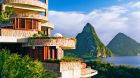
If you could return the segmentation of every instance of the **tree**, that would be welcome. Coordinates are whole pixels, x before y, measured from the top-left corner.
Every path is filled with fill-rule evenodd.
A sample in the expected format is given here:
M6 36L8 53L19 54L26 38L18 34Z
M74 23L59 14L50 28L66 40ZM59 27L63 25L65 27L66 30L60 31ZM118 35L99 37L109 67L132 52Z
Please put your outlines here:
M132 67L125 65L121 65L117 66L113 64L105 62L99 60L95 61L89 61L88 60L87 65L92 67L94 69L98 71L98 74L91 78L140 78L140 73L139 75L140 71L140 68Z
M0 14L0 20L3 21L8 21L9 20L11 15L14 14L14 11L12 7L6 7L5 10L1 11Z
M7 24L12 24L11 19L10 21L10 17L13 13L14 15L14 11L12 7L6 7L6 9L0 12L0 26L5 26Z
M2 49L1 51L0 49L0 78L1 78L1 74L3 69L4 62L10 57L10 54L8 50L6 50Z
M1 49L0 54L2 54L2 56L0 56L1 59L5 59L4 62L3 60L1 64L0 62L1 73L1 77L4 78L56 78L56 74L52 72L48 71L45 71L47 70L43 67L42 63L37 60L33 61L35 60L33 60L28 56L21 57L20 55L16 54L11 54L8 52L4 50L2 50Z

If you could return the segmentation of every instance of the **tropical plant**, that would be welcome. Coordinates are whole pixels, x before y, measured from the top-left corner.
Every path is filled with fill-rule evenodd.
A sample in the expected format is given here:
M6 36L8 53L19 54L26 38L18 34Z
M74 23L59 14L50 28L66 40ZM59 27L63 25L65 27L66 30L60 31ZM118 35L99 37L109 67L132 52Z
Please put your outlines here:
M1 78L1 74L3 69L3 66L6 60L9 59L10 55L10 52L7 50L4 49L0 50L0 78Z
M1 60L0 61L0 72L1 70L0 74L1 74L0 78L56 78L56 74L52 72L48 71L45 71L47 70L43 67L42 63L36 60L35 61L33 60L28 56L21 57L20 55L16 54L10 54L9 51L5 50L1 50L0 53L0 59L3 59Z
M41 31L37 32L39 33L33 35L33 38L38 37L49 37Z
M3 21L8 21L9 20L11 15L14 14L14 11L12 7L6 7L5 10L1 11L0 14L0 20Z
M1 11L0 14L0 26L11 25L12 24L12 20L11 22L10 17L13 13L14 15L14 11L12 7L6 7L5 10Z

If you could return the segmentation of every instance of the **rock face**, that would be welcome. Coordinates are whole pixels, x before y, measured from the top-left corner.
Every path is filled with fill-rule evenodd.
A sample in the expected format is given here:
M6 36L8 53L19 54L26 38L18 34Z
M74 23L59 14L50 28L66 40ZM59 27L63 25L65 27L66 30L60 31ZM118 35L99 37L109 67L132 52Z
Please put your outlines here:
M113 53L114 54L117 56L128 56L139 55L140 53L140 44L133 39L129 37L122 33L118 33L107 46Z
M70 50L68 51L77 53L78 56L83 57L107 57L112 55L111 51L102 43L98 37L94 28L90 23L87 23L82 32L77 35L76 37L77 41L76 48L75 50Z

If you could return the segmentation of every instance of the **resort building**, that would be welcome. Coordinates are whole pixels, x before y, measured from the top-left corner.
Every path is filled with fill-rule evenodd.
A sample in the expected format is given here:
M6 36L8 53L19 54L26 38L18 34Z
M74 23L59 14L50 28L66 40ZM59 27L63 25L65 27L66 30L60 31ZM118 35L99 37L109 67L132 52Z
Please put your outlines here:
M90 68L87 68L86 64L81 62L67 62L51 63L47 63L46 60L51 59L62 59L64 56L64 52L63 50L69 49L73 49L77 48L75 46L76 42L75 38L66 38L61 35L62 34L57 34L53 36L51 36L51 32L54 28L54 24L50 23L48 20L48 1L46 0L44 2L39 0L0 0L0 11L5 11L6 9L11 7L14 11L14 15L13 13L10 17L10 21L8 23L2 24L0 26L0 49L5 48L5 49L9 49L12 52L17 52L22 55L26 55L27 54L34 59L37 59L43 62L44 66L49 70L55 71L58 75L59 78L88 78L97 74L97 71Z

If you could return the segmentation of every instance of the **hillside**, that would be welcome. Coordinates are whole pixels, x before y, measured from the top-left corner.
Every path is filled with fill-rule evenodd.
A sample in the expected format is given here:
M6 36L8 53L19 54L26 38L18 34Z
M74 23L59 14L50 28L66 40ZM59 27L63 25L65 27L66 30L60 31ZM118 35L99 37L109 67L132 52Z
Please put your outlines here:
M131 56L140 54L140 44L133 39L129 37L122 33L118 33L111 41L107 46L113 53L114 54L118 56Z

